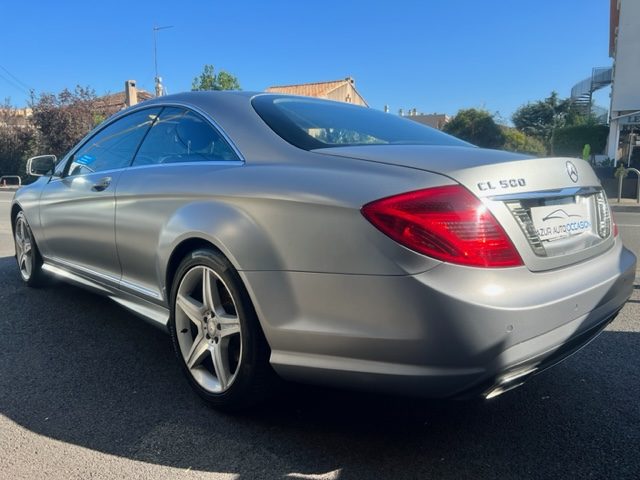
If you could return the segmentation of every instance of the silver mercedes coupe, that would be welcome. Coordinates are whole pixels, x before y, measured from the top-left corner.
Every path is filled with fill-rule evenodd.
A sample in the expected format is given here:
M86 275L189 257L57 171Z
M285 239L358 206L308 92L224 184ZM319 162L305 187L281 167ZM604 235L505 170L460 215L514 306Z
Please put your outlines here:
M599 180L584 160L534 157L482 149L407 119L363 107L303 97L243 92L194 92L157 98L122 111L96 128L60 161L49 154L29 159L28 172L41 178L17 191L10 211L20 276L28 286L42 285L47 276L54 276L106 295L144 319L169 331L180 363L194 391L217 408L241 408L267 396L275 376L298 381L440 398L499 395L581 348L612 321L632 292L637 259L621 243Z

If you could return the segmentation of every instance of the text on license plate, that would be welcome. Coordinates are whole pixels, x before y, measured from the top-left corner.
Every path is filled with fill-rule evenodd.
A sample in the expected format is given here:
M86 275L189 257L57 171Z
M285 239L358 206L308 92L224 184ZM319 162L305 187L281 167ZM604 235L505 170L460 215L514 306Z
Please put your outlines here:
M536 207L531 208L531 219L541 241L549 241L576 235L591 230L592 224L588 212L587 206L583 204L568 204L564 205L559 205Z

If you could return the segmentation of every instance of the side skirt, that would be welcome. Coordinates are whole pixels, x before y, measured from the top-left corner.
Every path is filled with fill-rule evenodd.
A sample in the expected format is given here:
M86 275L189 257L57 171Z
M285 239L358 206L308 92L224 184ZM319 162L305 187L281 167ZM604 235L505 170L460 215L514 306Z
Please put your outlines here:
M45 260L43 266L43 270L63 280L94 292L108 297L147 322L168 332L169 311L168 309L116 288L96 281L79 274L74 273L64 268L49 263Z

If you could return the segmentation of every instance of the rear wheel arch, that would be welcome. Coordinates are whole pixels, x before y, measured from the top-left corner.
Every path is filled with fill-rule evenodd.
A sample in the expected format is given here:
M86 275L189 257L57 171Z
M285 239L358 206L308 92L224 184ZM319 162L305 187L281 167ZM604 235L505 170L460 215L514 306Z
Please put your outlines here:
M167 263L164 279L165 283L164 286L167 293L167 298L169 299L173 282L179 266L185 257L194 251L200 249L210 249L224 256L228 259L220 249L216 247L213 243L203 238L197 237L192 237L181 241L175 246L171 254Z

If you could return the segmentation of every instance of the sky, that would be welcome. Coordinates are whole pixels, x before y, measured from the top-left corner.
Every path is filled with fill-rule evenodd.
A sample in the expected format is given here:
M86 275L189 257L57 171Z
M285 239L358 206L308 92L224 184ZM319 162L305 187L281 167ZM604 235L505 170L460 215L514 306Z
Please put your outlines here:
M608 53L609 0L451 0L395 1L325 0L321 2L217 0L56 1L2 0L0 38L0 101L8 97L13 105L26 106L29 90L54 93L77 85L90 86L99 94L124 90L124 80L135 79L139 88L154 91L153 25L174 27L157 32L158 69L169 94L189 90L193 79L207 63L236 75L243 90L262 91L268 86L334 80L351 76L371 107L381 109L388 104L392 112L416 108L419 112L455 114L461 108L480 107L496 113L507 122L519 105L546 97L553 89L566 98L574 84L590 75L592 67L612 65ZM608 89L599 93L596 102L608 108Z

